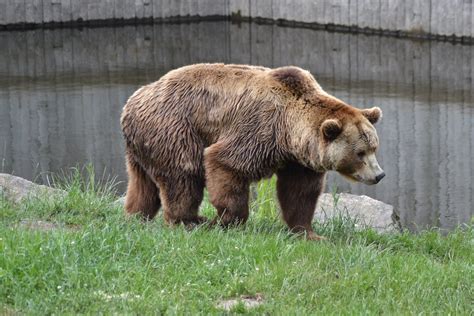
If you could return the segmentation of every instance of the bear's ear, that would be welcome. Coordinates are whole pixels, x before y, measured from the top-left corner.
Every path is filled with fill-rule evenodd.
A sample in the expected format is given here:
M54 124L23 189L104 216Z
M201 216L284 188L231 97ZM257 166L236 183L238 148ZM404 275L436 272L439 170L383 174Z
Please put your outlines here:
M321 127L322 134L324 135L325 139L331 141L337 138L342 131L342 127L340 122L338 120L332 119L328 119L323 122L323 123Z
M372 124L376 124L382 117L382 112L380 108L378 107L373 107L369 109L365 109L361 110L361 112L365 118L366 117Z

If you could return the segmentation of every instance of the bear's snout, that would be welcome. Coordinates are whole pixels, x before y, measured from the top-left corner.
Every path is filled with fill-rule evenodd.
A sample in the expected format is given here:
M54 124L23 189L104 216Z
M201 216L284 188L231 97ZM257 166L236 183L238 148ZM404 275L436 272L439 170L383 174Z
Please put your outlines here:
M376 176L375 181L377 183L381 181L385 176L385 172L381 171L383 172L381 173L380 174Z
M385 176L385 172L380 166L377 161L375 154L371 153L373 154L367 155L363 158L363 162L362 167L349 176L357 181L358 181L368 185L372 185L376 184L382 180Z

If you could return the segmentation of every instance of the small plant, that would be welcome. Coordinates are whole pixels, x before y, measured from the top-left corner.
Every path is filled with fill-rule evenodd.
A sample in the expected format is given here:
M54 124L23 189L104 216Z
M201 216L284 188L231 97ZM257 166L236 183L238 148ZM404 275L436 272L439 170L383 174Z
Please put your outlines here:
M105 169L102 176L98 179L97 179L94 167L90 164L83 167L75 167L71 168L65 172L62 172L57 175L52 177L52 186L69 192L80 193L98 197L116 195L116 187L117 183L116 178L112 178L106 175Z
M279 208L276 197L276 192L275 188L276 184L276 178L274 177L267 180L263 180L251 186L251 202L250 209L254 212L256 217L263 218L274 218L278 217L279 212Z

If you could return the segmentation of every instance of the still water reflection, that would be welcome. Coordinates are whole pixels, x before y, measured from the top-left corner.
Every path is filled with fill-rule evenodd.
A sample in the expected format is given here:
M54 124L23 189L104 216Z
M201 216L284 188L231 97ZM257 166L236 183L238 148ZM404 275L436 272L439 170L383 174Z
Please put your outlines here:
M411 229L427 226L436 226L449 229L460 223L469 221L473 215L474 143L474 115L472 78L474 66L474 46L348 34L256 24L234 24L222 22L53 30L37 30L21 32L0 32L0 170L40 182L45 181L47 173L92 162L99 174L110 174L123 181L126 177L123 156L123 145L119 124L120 111L127 98L139 86L157 79L168 70L187 64L201 62L225 62L259 64L267 66L298 65L311 71L327 91L358 107L380 106L384 112L384 120L378 126L381 143L379 159L388 176L377 186L350 184L336 175L329 175L328 190L335 184L341 190L370 196L394 205L399 211L403 225Z

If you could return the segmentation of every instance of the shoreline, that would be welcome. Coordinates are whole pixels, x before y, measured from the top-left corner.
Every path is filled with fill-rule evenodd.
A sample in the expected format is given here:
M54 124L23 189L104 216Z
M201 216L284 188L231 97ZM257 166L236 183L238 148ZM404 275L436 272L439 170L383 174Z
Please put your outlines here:
M51 30L52 29L76 29L87 28L118 27L134 25L177 24L185 24L214 21L229 21L236 24L245 23L254 23L258 25L274 25L282 27L321 30L337 33L356 34L362 34L370 36L377 36L409 39L416 41L430 41L445 42L454 44L469 45L474 45L474 37L470 36L446 35L436 34L418 30L405 31L401 30L379 29L354 25L349 26L340 24L330 23L305 22L285 19L276 19L257 17L247 17L232 13L232 16L218 15L200 16L198 15L176 16L161 18L138 18L120 19L112 18L108 19L86 20L80 19L63 22L29 23L17 23L0 25L0 32L19 31L27 31L41 29Z

